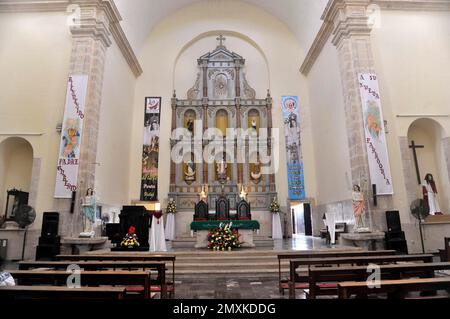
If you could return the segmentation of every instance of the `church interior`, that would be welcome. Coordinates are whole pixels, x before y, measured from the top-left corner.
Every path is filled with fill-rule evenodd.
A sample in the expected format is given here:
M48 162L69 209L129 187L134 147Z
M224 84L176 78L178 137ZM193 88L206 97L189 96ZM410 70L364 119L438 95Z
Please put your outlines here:
M450 73L450 0L0 0L0 289L0 300L31 299L352 299L405 299L450 298ZM369 285L370 267L375 267L379 286Z

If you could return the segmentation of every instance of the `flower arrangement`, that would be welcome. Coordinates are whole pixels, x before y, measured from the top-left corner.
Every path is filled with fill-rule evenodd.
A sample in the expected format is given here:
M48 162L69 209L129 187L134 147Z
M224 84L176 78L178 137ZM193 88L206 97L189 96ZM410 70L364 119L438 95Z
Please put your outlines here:
M166 213L169 214L175 214L177 211L177 207L175 201L174 202L172 198L168 203L166 210Z
M208 248L217 251L226 251L224 250L230 251L235 248L240 248L242 243L238 241L241 235L238 232L236 228L231 228L232 223L226 224L221 223L218 228L211 231L208 235Z
M269 208L270 212L274 214L278 214L280 211L280 207L276 200L276 198L273 198L273 199L271 203Z
M128 232L123 239L120 245L123 247L126 247L131 249L137 247L141 246L140 245L138 241L137 235L135 233L135 227L131 225L128 231Z

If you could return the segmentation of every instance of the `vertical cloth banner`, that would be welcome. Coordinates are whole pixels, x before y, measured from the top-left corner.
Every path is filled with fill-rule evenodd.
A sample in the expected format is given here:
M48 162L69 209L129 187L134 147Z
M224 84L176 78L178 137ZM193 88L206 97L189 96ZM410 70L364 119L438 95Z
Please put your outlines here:
M85 116L85 104L88 81L88 75L71 75L68 79L64 116L62 128L58 161L54 198L72 198L72 192L77 191L77 184L81 141L83 128L83 124Z
M386 137L380 98L377 75L370 73L359 73L358 75L365 133L365 142L367 150L371 184L375 184L377 188L377 194L384 195L393 194L392 180L388 155Z
M160 119L161 97L145 97L145 104L144 129L144 141L142 157L141 195L140 197L141 201L156 201L158 196L157 188L158 184L158 172L159 150L160 126Z
M300 127L299 115L298 96L282 96L282 110L284 123L286 143L286 148L288 184L288 196L290 200L301 200L305 198L304 178L303 167L303 161L301 148Z

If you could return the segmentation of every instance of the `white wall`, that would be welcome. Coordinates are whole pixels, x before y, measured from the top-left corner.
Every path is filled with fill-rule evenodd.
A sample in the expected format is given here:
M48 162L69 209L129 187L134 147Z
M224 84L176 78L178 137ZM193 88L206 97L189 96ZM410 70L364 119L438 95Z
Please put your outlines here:
M52 210L57 156L60 134L56 132L56 125L62 121L71 48L71 36L66 23L67 16L62 12L40 13L6 13L0 14L0 89L0 142L10 135L21 135L30 142L33 148L35 158L41 158L40 181L38 190L36 209L38 216L32 228L40 228L42 212Z
M407 201L404 178L401 163L401 157L398 136L407 136L408 128L418 117L402 117L406 115L417 115L425 117L429 115L450 115L450 91L448 85L450 78L450 12L396 11L382 10L379 27L372 30L372 47L374 55L375 67L380 79L380 90L384 116L388 123L389 132L387 135L388 149L393 177L394 195L394 208L400 210L403 223L410 220L409 204ZM436 116L435 120L445 129L442 137L448 136L450 131L450 118Z
M131 141L132 124L132 112L136 79L117 45L114 43L107 51L106 56L100 116L97 155L96 178L96 183L95 187L99 203L103 205L120 207L130 202L128 189L129 185L129 172L130 166L129 157Z
M145 96L162 96L161 132L159 170L159 201L165 201L169 188L170 162L167 157L170 152L169 140L171 125L171 112L170 101L173 89L173 68L178 55L189 42L212 30L217 36L220 32L236 34L242 40L251 39L250 43L262 51L268 62L272 95L274 99L273 127L282 127L281 110L281 95L298 95L300 99L301 115L304 120L303 135L303 148L307 197L315 197L315 189L313 149L311 137L311 125L309 116L307 92L304 80L298 70L305 52L299 46L295 37L284 24L256 7L240 2L234 2L232 7L221 2L211 2L206 5L201 2L192 5L173 14L157 25L149 36L139 57L145 73L138 80L135 93L132 144L131 153L130 196L133 200L139 198L143 133L143 104ZM281 204L286 205L287 183L284 137L280 144L280 167L275 179ZM249 78L258 78L262 70L248 69ZM237 45L229 48L239 54L242 48ZM192 76L192 85L195 80L195 72ZM186 94L180 91L180 95ZM207 51L213 50L214 46Z
M313 67L308 75L308 82L310 106L312 116L313 128L312 126L316 166L316 178L318 187L316 200L318 205L351 199L351 176L350 163L343 94L341 82L338 57L336 48L328 41Z

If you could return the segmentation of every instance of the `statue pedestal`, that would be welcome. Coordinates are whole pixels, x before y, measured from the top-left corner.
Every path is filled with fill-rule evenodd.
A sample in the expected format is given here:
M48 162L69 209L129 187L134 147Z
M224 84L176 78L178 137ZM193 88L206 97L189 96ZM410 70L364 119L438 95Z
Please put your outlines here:
M240 247L254 248L255 246L253 239L253 230L245 229L240 229L238 233L242 235L241 236L239 240L243 243ZM199 230L197 231L196 232L196 243L194 247L197 248L207 248L209 242L208 241L208 235L210 231L208 230Z
M384 248L385 232L368 232L364 233L360 233L344 233L340 235L340 244L346 246L360 247L366 250L383 250Z
M88 251L96 250L104 248L104 247L108 240L108 237L81 238L73 237L65 237L61 239L61 254L67 254L78 255L83 254Z

